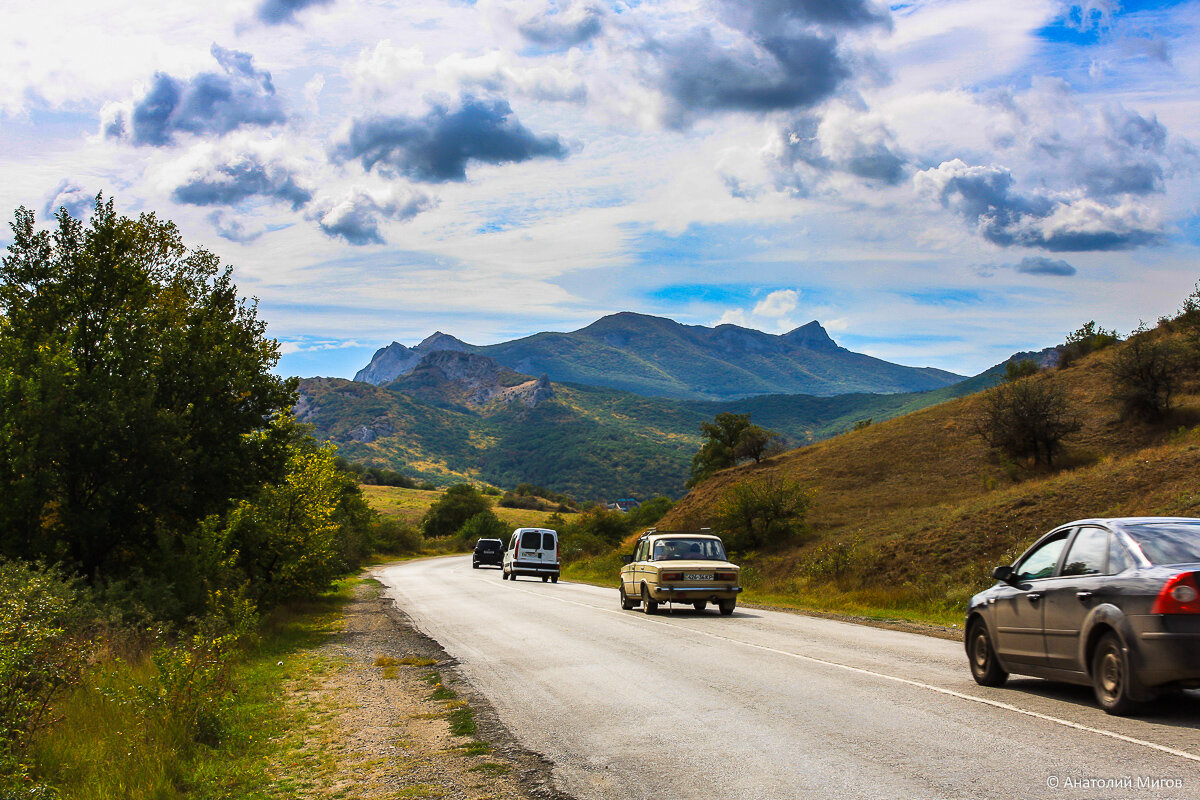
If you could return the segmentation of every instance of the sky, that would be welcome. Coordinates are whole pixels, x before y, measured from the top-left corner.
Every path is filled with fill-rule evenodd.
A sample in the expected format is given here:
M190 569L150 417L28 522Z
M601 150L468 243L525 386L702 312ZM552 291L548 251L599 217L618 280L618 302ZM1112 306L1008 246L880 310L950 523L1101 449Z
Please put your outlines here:
M208 0L201 2L40 0L5 4L0 54L0 211L26 206L48 221L60 207L84 217L100 191L125 215L151 211L178 223L187 244L216 252L281 344L283 375L350 377L391 340L412 346L436 330L483 345L549 330L574 331L607 314L630 310L700 325L731 323L779 334L817 319L843 347L900 363L975 374L1019 351L1052 346L1089 319L1124 334L1176 311L1200 275L1200 1L920 0L887 6L868 0Z

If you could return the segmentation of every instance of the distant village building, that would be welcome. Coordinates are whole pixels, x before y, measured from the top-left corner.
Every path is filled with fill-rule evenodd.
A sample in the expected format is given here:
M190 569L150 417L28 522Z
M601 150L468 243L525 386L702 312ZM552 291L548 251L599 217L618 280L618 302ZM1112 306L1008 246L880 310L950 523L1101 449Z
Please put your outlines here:
M606 508L624 513L640 507L640 502L632 498L619 499L614 502L606 503Z

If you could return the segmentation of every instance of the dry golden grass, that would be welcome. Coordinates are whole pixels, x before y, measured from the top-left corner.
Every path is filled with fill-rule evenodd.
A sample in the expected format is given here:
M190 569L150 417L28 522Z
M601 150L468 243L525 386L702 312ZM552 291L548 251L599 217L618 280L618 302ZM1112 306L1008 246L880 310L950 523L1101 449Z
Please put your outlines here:
M1094 354L1068 369L1046 371L1030 379L1052 381L1063 387L1084 424L1054 470L1009 462L989 450L973 428L983 395L958 399L783 454L759 464L721 472L691 492L660 523L659 528L686 529L713 524L715 506L729 485L771 473L817 490L807 521L816 537L803 546L751 557L748 599L786 599L804 606L906 615L951 621L965 598L989 582L990 567L1011 558L1044 532L1061 523L1085 517L1200 514L1200 488L1195 479L1200 460L1200 396L1180 396L1172 421L1157 427L1119 421L1106 368L1117 348ZM799 577L801 565L824 543L858 541L852 575L817 581Z

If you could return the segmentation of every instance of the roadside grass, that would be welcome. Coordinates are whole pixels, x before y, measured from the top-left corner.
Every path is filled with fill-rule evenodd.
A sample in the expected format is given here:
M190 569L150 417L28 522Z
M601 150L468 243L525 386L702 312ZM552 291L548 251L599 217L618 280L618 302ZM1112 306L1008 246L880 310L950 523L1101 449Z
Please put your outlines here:
M142 699L158 677L148 649L123 647L123 657L110 656L96 664L83 682L67 694L54 709L60 720L33 741L29 755L35 777L54 787L62 800L169 800L176 798L235 798L251 800L289 800L311 788L314 779L333 766L329 756L305 743L328 713L312 704L302 708L282 702L285 683L304 685L337 666L311 652L338 631L339 612L351 596L353 581L344 581L319 598L275 611L264 621L258 645L238 659L233 676L236 693L227 698L201 737L195 737L170 714L151 714Z

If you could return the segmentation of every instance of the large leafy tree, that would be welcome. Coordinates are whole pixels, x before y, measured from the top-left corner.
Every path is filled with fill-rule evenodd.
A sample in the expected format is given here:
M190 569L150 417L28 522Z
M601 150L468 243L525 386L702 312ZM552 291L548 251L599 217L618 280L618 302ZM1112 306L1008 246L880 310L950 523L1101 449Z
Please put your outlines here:
M187 248L176 226L147 213L134 219L117 215L111 201L98 197L87 225L61 210L52 231L37 229L33 212L20 207L12 223L13 239L0 267L0 551L13 555L68 560L90 577L148 567L153 555L205 517L222 511L284 473L288 456L287 437L267 423L294 404L295 385L270 373L280 354L257 314L256 304L239 297L230 273L210 251Z
M712 422L705 422L700 425L704 441L692 461L689 487L696 485L717 471L728 468L748 459L759 462L776 448L779 442L779 434L752 423L749 414L724 413L717 414Z

